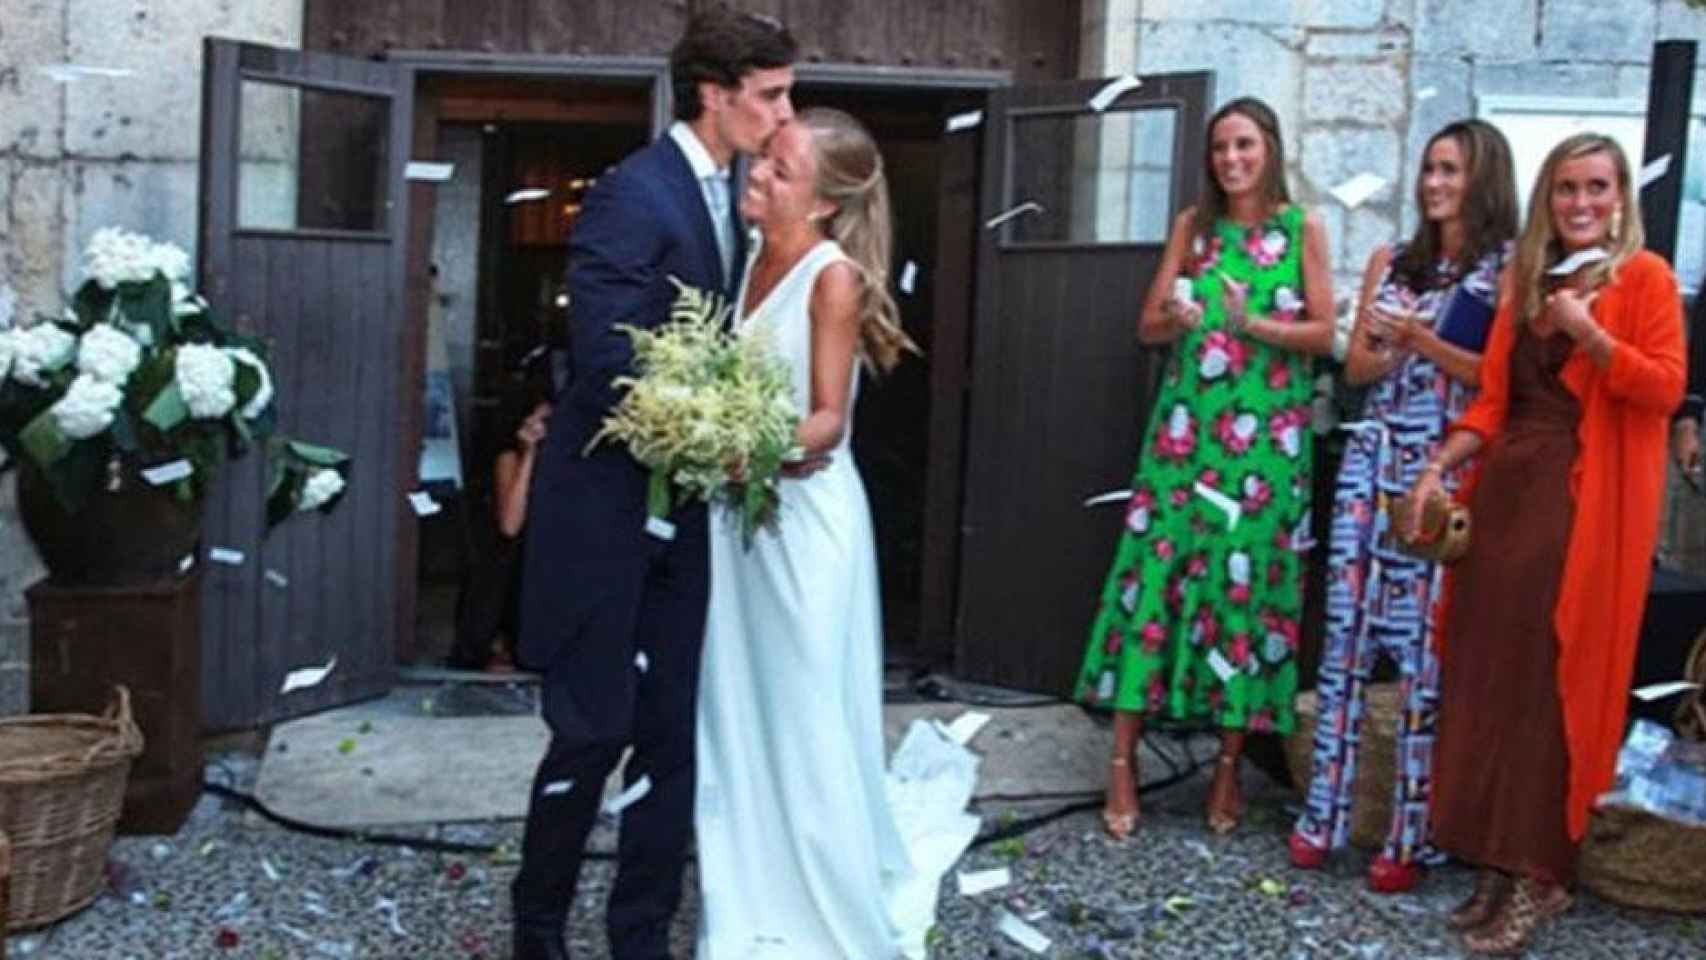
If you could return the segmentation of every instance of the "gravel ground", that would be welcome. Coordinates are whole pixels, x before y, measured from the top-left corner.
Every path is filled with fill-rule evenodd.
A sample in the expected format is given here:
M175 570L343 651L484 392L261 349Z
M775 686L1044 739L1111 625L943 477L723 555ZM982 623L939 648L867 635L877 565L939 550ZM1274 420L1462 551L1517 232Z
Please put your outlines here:
M1291 871L1283 849L1293 797L1252 774L1247 781L1251 804L1244 828L1228 838L1214 838L1198 825L1206 780L1200 777L1145 797L1146 818L1136 837L1117 845L1102 837L1094 811L1072 814L1010 841L975 848L961 869L1011 868L1011 885L973 897L960 896L954 876L944 883L931 956L939 958L1021 958L1035 955L995 931L1003 912L1026 919L1052 942L1045 955L1060 958L1174 957L1345 958L1380 960L1457 957L1463 953L1437 916L1467 893L1471 874L1458 866L1434 871L1413 896L1374 897L1362 887L1363 854L1341 854L1320 874ZM488 958L507 957L507 889L521 825L515 822L443 825L414 834L501 847L497 855L450 854L290 833L209 795L183 830L173 838L122 838L115 846L112 890L88 909L46 931L10 939L9 958L127 958ZM1573 912L1544 933L1530 957L1660 959L1706 957L1706 920L1627 911L1584 896ZM571 946L577 957L605 957L600 908L612 877L610 863L589 862L571 920ZM237 754L210 767L210 776L245 788L253 781L253 759ZM688 958L698 906L692 877L675 931L679 956ZM985 809L991 823L1029 816L1036 808ZM601 827L593 847L608 849L614 834Z

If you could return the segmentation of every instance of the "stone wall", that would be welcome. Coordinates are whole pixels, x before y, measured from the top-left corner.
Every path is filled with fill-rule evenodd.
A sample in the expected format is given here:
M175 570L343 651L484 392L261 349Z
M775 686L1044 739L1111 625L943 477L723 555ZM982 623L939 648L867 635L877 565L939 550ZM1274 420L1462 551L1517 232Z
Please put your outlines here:
M1661 38L1706 39L1706 12L1692 10L1680 0L1102 0L1085 4L1081 75L1091 76L1209 69L1217 73L1217 103L1242 95L1258 95L1275 107L1283 123L1292 185L1303 201L1319 209L1329 225L1336 282L1350 289L1372 249L1413 225L1409 194L1425 138L1448 121L1473 114L1477 97L1496 95L1645 98L1653 43ZM1365 170L1387 178L1389 184L1354 211L1332 201L1326 190ZM1706 97L1706 59L1696 88Z
M76 279L79 250L101 225L122 225L194 249L197 209L202 37L212 35L294 47L301 43L302 3L296 0L57 0L0 0L0 283L17 289L21 310L57 312L63 291ZM0 715L23 711L27 705L27 628L21 591L42 574L38 562L18 527L10 476L0 481ZM62 81L47 68L67 64L132 71L124 77L84 76Z
M1081 76L1214 69L1217 104L1242 95L1260 96L1281 115L1293 194L1321 213L1329 228L1335 289L1341 304L1349 304L1370 251L1414 228L1412 187L1427 136L1451 120L1474 115L1478 97L1521 95L1645 100L1653 45L1658 39L1706 39L1706 14L1675 0L1091 0L1084 5ZM1706 572L1706 502L1675 483L1666 515L1666 553L1674 562ZM1366 170L1390 182L1354 211L1334 201L1327 190ZM1693 245L1681 262L1702 263L1706 234L1692 228L1681 241ZM1685 227L1706 222L1706 196L1693 196L1685 210ZM1706 164L1706 139L1696 131L1690 169ZM1701 51L1695 101L1706 101L1706 50Z

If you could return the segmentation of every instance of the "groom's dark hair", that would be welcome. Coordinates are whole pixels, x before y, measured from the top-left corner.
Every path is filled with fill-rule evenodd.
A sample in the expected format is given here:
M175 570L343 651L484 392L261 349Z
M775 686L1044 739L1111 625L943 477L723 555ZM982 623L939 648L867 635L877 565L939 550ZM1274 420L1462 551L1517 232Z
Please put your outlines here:
M739 12L720 5L692 17L683 35L671 52L670 65L675 114L678 119L691 123L703 112L697 86L701 83L711 82L727 88L737 87L745 74L756 69L773 69L791 65L798 57L797 44L780 21L768 16Z

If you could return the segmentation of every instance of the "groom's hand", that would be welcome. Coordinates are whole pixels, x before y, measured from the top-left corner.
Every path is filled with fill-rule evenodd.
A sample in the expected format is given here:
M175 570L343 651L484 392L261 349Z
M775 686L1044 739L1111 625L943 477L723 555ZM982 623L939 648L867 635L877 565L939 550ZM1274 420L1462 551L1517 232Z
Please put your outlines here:
M812 475L828 466L832 459L829 455L811 456L798 461L785 463L780 471L785 478L801 479Z

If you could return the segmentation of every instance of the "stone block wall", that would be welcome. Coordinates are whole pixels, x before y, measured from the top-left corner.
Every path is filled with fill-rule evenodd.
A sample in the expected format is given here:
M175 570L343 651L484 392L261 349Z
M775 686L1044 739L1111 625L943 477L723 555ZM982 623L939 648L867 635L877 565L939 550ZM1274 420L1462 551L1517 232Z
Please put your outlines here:
M1280 113L1293 195L1321 213L1329 229L1336 298L1348 306L1371 250L1414 230L1413 185L1427 136L1454 119L1474 115L1478 96L1515 95L1645 99L1653 44L1662 39L1696 39L1706 44L1706 13L1677 0L1087 0L1084 6L1080 74L1086 76L1215 70L1217 104L1244 95L1260 96ZM1667 506L1665 548L1669 560L1706 573L1706 501L1673 482L1672 502ZM1390 182L1354 211L1334 201L1327 190L1364 171L1384 177ZM1697 99L1706 99L1706 50L1702 50L1695 86ZM1706 246L1706 236L1685 236L1681 242Z
M0 0L0 282L17 290L20 311L58 312L63 293L77 279L80 250L95 230L111 224L142 231L194 250L197 210L202 37L212 35L287 46L302 42L302 0L97 0ZM39 563L17 523L12 478L0 479L0 716L27 709L27 630L22 591L42 574ZM57 79L48 68L68 64L128 70L128 76Z

